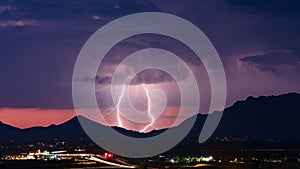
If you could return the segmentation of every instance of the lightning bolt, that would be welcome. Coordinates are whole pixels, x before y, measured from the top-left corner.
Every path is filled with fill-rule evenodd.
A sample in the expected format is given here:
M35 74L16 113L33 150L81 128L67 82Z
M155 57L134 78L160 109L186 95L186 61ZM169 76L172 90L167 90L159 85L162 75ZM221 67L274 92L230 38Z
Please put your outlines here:
M141 130L140 131L141 133L146 131L149 127L153 126L154 121L155 123L155 118L151 113L151 102L149 94L149 90L147 89L145 84L142 85L144 90L145 90L147 99L147 111L148 115L151 119L151 122ZM122 86L122 89L121 94L118 100L116 107L117 113L117 117L118 125L119 127L123 127L123 125L121 117L121 112L120 108L123 97L124 97L125 89L126 85Z
M150 123L141 130L140 132L144 132L151 126L152 126L155 120L154 116L151 114L151 102L149 94L149 91L146 87L144 83L143 86L143 87L146 93L147 99L147 112L149 116L151 119L151 123Z
M108 108L108 109L103 111L103 114L109 114L113 112L113 111L117 109L115 108Z
M102 87L104 88L97 89L93 91L92 91L88 94L92 94L97 92L101 92L105 90L107 90L105 89L109 87Z
M117 105L117 109L116 107L117 111L117 115L118 127L123 127L120 112L121 114L120 109L120 107L121 101L124 96L125 88L125 84L122 88L121 95L119 98Z

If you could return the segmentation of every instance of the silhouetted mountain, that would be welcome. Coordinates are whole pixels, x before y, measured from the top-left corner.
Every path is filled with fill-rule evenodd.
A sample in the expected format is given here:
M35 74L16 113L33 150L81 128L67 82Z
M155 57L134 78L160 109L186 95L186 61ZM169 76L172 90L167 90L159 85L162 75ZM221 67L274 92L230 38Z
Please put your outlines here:
M52 125L48 127L34 127L26 129L18 129L2 123L0 123L0 133L1 131L0 143L3 144L10 142L13 142L17 144L29 143L33 142L44 141L53 140L56 138L67 140L77 139L83 137L87 138L79 123L77 117L74 118L60 125ZM78 118L85 118L79 116Z
M21 130L17 128L10 126L1 122L0 123L0 131L1 135L0 139L0 143L8 143L14 140L21 132Z
M300 118L300 94L294 93L290 93L278 96L258 97L259 98L249 97L243 101L236 102L233 106L226 108L220 123L212 138L213 139L217 137L220 138L229 137L248 138L254 140L260 140L265 141L270 139L279 140L285 140L300 141L300 126L298 121ZM17 143L25 143L52 140L56 138L66 140L75 141L80 139L89 140L89 139L82 128L77 118L81 118L97 128L107 127L94 122L81 116L78 116L60 125L52 125L48 127L35 127L23 130L0 123L0 130L1 134L0 143L3 144L13 141ZM206 115L202 115L198 114L195 124L187 136L184 141L192 142L196 142L201 131ZM151 133L144 134L115 127L114 129L123 134L133 137L150 137L159 134L165 130L152 131ZM190 123L190 119L187 119L184 123Z
M291 93L278 96L263 96L256 98L252 97L248 97L245 101L239 101L229 108L225 109L224 114L220 123L215 133L215 136L222 137L230 136L239 137L239 138L248 136L249 139L260 140L275 140L288 141L295 140L300 141L300 127L299 123L300 115L300 95L296 93Z

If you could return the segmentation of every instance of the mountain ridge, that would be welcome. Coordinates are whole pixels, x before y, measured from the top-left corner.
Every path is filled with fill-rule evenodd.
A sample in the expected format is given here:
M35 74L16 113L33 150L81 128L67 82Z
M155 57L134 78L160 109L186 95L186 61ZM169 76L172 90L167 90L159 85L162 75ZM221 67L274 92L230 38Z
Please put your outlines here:
M240 137L238 138L247 137L252 139L265 140L271 139L278 140L300 140L300 136L297 131L300 131L300 128L297 121L300 117L300 105L300 94L293 92L276 96L260 96L255 98L251 96L244 100L235 102L233 105L225 109L223 116L212 138L235 137ZM84 137L84 138L89 139L82 128L77 118L84 118L84 120L90 120L82 116L77 116L64 123L57 125L51 125L47 127L35 127L24 129L20 129L0 122L0 131L3 135L0 139L0 143L4 143L13 140L17 142L32 142L36 140L43 140L52 139L55 137L68 140L76 139ZM195 123L191 130L186 136L186 140L197 140L207 115L197 114L197 118ZM117 127L113 127L114 129L123 134L134 137L149 137L163 133L166 129L155 130L145 134ZM184 123L189 122L189 118L183 122ZM106 126L96 123L102 127L110 127ZM287 110L290 114L286 115ZM286 122L287 119L291 122ZM179 126L174 126L175 128Z

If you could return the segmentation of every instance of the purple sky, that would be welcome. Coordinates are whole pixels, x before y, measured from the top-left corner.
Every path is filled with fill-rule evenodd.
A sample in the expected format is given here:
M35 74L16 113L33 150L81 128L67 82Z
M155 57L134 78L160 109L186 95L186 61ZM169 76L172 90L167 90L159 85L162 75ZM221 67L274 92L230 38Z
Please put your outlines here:
M73 109L72 98L72 74L76 59L83 45L90 36L103 25L122 16L139 12L147 12L152 11L170 13L183 18L199 27L209 38L218 52L223 63L227 79L228 93L226 106L232 105L235 101L243 99L249 96L274 95L290 92L300 92L300 47L300 2L296 0L254 0L247 2L240 0L208 0L204 1L192 0L185 1L177 0L133 0L129 1L121 0L76 1L4 0L0 2L0 70L1 76L0 101L0 120L19 127L26 127L34 125L29 122L24 125L20 125L12 119L8 120L6 113L22 110L39 108L57 112L57 116L64 116L63 109ZM143 48L152 47L158 47L170 50L179 55L193 70L200 84L201 100L200 112L205 112L210 98L208 77L202 64L190 50L179 42L168 38L156 35L143 35L124 40L115 47L113 51L108 54L99 69L95 85L99 88L109 85L111 76L116 65L130 53ZM149 84L154 84L167 90L166 83L176 88L172 82L172 78L161 72L150 71L139 74L138 79ZM98 102L104 107L111 104L105 91L99 93ZM177 106L178 100L176 92L169 92L169 106ZM49 121L55 123L55 118ZM47 123L42 123L37 125L43 125Z

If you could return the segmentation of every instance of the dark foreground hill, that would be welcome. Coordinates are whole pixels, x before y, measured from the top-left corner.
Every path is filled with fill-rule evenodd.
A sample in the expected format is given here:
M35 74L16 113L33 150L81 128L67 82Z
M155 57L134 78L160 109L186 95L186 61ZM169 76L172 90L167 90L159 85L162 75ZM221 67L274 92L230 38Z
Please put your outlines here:
M256 98L250 97L243 101L239 101L230 107L225 109L222 119L211 140L215 141L215 138L222 139L226 137L229 138L239 138L248 139L252 141L289 141L300 142L300 127L299 123L300 117L300 95L295 93L290 93L278 96L264 96ZM88 121L93 125L102 128L108 127L94 122L79 116L68 121L60 125L52 125L48 127L35 127L23 130L0 123L0 130L1 134L0 141L1 146L13 142L16 144L26 144L32 142L52 140L56 138L75 142L81 139L90 140L81 127L77 118ZM198 137L206 117L205 115L197 115L197 119L194 126L187 136L184 141L189 142L197 142ZM114 128L124 134L134 137L147 137L159 134L165 130L153 131L147 134L143 134L119 128ZM191 119L187 119L184 123L189 123Z

